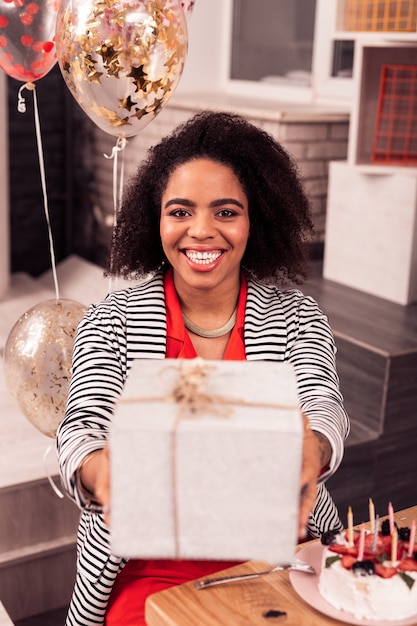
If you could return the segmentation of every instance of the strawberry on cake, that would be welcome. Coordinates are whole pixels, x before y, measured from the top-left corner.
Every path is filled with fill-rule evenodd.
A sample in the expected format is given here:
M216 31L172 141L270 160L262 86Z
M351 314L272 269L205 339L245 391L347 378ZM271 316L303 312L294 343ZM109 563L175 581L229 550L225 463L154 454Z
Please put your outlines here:
M349 533L344 531L326 533L321 537L324 545L322 568L319 580L319 592L326 601L336 608L353 614L356 619L377 620L402 620L417 615L417 548L414 542L414 531L411 546L410 537L410 528L406 527L392 529L389 520L384 520L380 530L377 525L374 533L355 532L353 540L349 541Z

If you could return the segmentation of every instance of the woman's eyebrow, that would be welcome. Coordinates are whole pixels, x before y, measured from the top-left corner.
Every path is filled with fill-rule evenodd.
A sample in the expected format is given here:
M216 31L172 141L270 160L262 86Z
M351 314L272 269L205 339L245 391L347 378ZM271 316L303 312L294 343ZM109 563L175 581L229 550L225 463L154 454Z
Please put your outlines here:
M192 207L196 205L191 201L187 199L181 198L177 197L179 198L173 198L167 201L164 207L167 208L172 205L181 205L189 207Z
M232 204L241 208L244 209L244 205L236 199L232 198L220 198L211 202L209 206L212 207L216 207L225 205ZM167 208L172 205L180 205L190 207L194 207L195 203L188 199L177 197L178 198L173 198L169 200L165 203L164 208Z
M244 205L240 202L237 200L233 198L220 198L210 203L210 206L213 207L221 206L227 204L233 204L243 209L244 209Z

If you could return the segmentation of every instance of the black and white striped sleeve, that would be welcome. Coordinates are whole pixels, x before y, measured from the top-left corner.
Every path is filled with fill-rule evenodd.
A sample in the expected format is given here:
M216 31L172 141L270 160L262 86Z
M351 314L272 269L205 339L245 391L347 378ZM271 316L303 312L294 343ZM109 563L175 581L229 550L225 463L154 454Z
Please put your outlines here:
M126 301L120 291L117 297L110 296L103 302L91 306L79 325L74 345L71 377L65 417L57 432L57 449L62 482L69 496L81 507L94 511L96 507L91 501L85 500L85 495L77 488L76 471L82 459L91 452L105 446L114 404L123 388L127 368L124 312Z
M287 358L293 365L296 372L301 409L307 416L314 431L322 433L329 441L332 449L332 455L328 470L319 477L321 482L325 480L336 471L342 460L344 449L344 442L349 432L349 420L343 404L343 399L339 387L339 381L336 369L336 348L332 331L326 316L320 309L314 299L303 296L300 292L294 291L292 306L298 301L298 315L291 317L292 321L289 326L289 340L287 346L288 353Z

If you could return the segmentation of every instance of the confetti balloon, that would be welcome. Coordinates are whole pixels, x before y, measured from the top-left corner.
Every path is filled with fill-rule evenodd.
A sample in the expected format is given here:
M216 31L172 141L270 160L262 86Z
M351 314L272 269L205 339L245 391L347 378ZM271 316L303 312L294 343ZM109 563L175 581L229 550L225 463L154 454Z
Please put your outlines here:
M136 135L159 113L174 92L182 74L188 45L185 11L178 0L64 0L58 15L57 28L57 49L59 66L67 85L78 103L99 128L116 137L125 138Z
M12 78L26 82L32 82L41 78L50 71L57 61L55 42L56 23L58 10L58 0L41 0L37 1L25 0L0 0L0 67Z
M41 302L29 310L16 322L7 339L4 355L4 367L6 383L10 392L17 402L24 415L39 431L50 437L54 437L59 424L64 416L69 384L73 345L77 327L86 309L82 304L69 299L55 299Z

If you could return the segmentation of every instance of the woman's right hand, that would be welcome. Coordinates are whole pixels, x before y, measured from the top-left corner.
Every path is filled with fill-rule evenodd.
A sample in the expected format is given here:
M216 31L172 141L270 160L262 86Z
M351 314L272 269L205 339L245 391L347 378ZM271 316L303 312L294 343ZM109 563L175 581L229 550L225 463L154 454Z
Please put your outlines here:
M81 465L79 472L79 477L81 484L90 495L92 499L103 507L103 513L105 522L109 527L110 523L110 468L109 447L107 443L104 448L91 453Z

